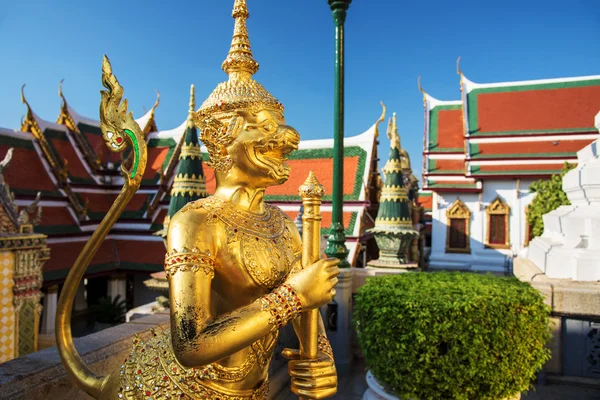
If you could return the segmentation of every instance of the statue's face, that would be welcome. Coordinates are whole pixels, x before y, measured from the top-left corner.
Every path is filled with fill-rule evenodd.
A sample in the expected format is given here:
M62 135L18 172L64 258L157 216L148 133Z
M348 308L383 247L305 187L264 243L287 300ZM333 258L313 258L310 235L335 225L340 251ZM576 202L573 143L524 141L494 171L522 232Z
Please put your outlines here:
M300 139L298 132L290 126L285 125L283 117L271 111L263 110L254 115L244 113L244 124L239 134L234 141L228 148L228 153L232 159L234 167L247 175L251 184L256 187L265 187L282 184L289 178L290 168L286 163L288 155L293 151L297 150Z

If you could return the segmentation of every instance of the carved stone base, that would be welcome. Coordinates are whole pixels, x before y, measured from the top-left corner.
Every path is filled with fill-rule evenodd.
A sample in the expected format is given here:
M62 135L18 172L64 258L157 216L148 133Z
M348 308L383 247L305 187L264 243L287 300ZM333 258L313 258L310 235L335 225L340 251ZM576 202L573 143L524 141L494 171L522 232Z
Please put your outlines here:
M397 262L389 261L385 259L379 259L375 260L368 261L367 268L381 268L398 270L397 273L406 272L420 272L421 270L419 267L418 263L401 263Z

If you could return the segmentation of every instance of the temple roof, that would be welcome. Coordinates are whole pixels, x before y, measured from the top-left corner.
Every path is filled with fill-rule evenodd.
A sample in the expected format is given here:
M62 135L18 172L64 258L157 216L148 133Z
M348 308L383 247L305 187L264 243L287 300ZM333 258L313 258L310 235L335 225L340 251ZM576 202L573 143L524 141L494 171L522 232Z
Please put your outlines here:
M467 134L477 136L518 135L572 133L594 133L593 121L598 109L600 109L600 76L579 77L484 84L475 84L462 75L462 89L465 93L466 123Z
M468 80L460 70L462 101L441 101L434 98L420 88L424 96L425 120L425 133L423 175L423 188L441 191L480 191L484 186L476 180L516 177L541 178L560 172L564 162L576 162L576 152L597 138L598 134L594 127L594 117L600 107L600 76L595 76L479 84Z
M36 231L47 235L53 256L44 269L46 282L63 280L79 250L90 237L120 192L123 181L118 166L122 162L121 155L110 152L104 143L98 121L78 114L67 101L61 87L59 92L62 102L57 123L45 120L35 113L22 94L27 113L20 131L0 129L0 155L14 147L12 166L4 172L5 179L14 193L18 204L29 204L40 191L44 215ZM158 100L153 108L143 116L136 120L144 129L155 128L147 134L148 164L140 187L111 231L103 248L108 253L96 255L87 275L115 270L152 271L161 270L164 245L161 238L151 235L164 227L162 223L168 212L173 186L180 169L198 168L182 163L185 147L197 143L198 137L185 121L176 128L157 131L154 119ZM366 229L371 228L374 223L365 210L368 204L367 187L371 182L373 173L378 173L373 168L380 119L362 134L345 139L344 220L352 260L358 256L359 241ZM291 216L296 217L301 202L297 189L312 169L326 188L323 209L323 235L327 235L331 219L331 205L333 158L333 139L303 140L288 162L292 168L291 178L285 184L268 189L265 200L279 205ZM147 263L129 261L117 248L134 243L148 254L161 255ZM207 166L200 164L205 177L208 194L214 193L215 185L214 172ZM203 145L198 153L202 161L209 159L206 149ZM108 169L109 161L115 166Z

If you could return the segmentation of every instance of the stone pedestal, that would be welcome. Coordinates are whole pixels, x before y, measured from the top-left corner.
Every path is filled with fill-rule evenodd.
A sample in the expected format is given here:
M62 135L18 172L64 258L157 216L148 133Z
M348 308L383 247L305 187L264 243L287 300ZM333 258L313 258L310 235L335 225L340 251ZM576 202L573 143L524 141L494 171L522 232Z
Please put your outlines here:
M577 153L578 166L566 174L563 179L563 189L571 202L571 206L563 206L543 216L544 222L544 231L543 235L532 240L529 246L528 257L537 266L550 278L565 279L571 279L581 281L600 281L600 167L599 142L595 141Z
M529 283L541 293L546 303L551 309L550 327L553 335L552 339L548 346L551 351L551 358L544 367L544 372L554 380L567 380L569 376L581 381L593 377L589 383L598 385L600 381L596 378L598 369L597 364L598 353L595 347L594 338L598 331L596 321L600 320L600 282L580 282L569 279L554 279L547 276L529 259L520 257L515 259L514 266L514 274L519 280ZM578 323L589 327L580 326L580 329L574 329L573 323Z
M352 362L352 328L351 323L352 305L353 271L350 269L342 269L338 277L338 283L335 288L336 294L334 299L337 304L337 318L335 331L328 330L327 333L329 339L334 353L336 363L336 367L340 373L345 373L350 369ZM325 323L327 327L327 321L324 317Z

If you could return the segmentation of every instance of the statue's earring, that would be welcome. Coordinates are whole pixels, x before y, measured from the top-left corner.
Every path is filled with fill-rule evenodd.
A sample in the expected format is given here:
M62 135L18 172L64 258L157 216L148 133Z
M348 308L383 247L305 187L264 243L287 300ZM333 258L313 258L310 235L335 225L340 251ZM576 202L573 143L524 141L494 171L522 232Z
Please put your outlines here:
M224 145L221 145L221 148L217 157L211 157L210 165L215 171L222 172L226 172L230 170L233 165L233 162Z

